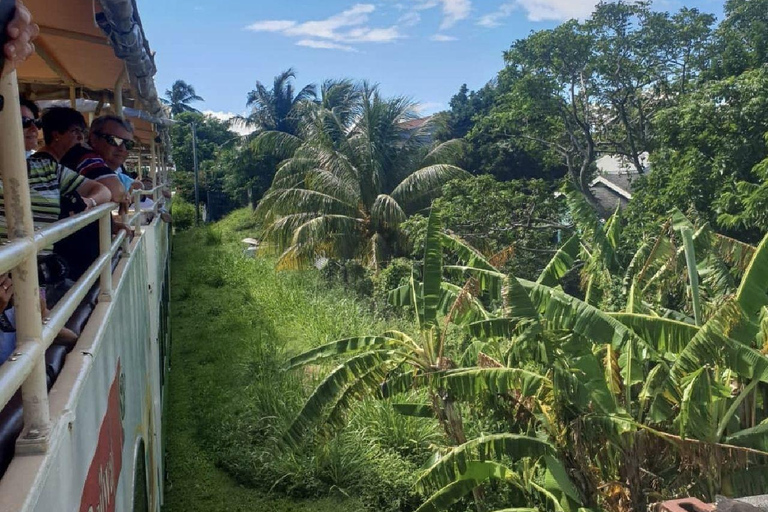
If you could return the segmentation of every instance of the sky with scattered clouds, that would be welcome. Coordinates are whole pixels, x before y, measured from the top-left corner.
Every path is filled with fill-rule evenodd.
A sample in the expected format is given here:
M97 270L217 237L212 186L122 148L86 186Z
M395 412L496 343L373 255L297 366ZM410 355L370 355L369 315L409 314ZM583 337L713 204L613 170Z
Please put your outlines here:
M138 0L140 14L158 66L157 85L161 94L178 78L190 83L206 101L195 106L220 116L245 113L246 96L257 80L270 86L274 76L291 66L297 72L297 87L333 78L365 79L378 84L386 96L403 95L421 103L421 111L427 114L447 108L450 99L464 82L472 89L480 88L503 67L502 53L516 40L535 30L550 28L567 19L588 17L598 0L285 0L278 2L243 0ZM721 16L723 0L655 0L654 9L673 11L683 6L692 7Z

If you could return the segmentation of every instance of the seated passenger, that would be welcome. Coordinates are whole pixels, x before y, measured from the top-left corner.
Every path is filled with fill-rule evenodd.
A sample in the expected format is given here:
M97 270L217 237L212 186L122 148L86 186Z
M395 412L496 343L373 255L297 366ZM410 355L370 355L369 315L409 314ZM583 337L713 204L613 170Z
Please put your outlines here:
M127 206L130 198L115 171L127 158L128 150L134 147L130 124L116 116L102 116L93 121L88 140L90 145L80 143L72 147L64 156L62 160L63 164L75 170L81 175L97 181L109 189L112 201ZM56 244L55 251L70 263L70 273L73 279L79 278L95 260L99 256L98 225L93 225L76 233ZM127 228L113 219L113 231ZM118 137L122 134L125 138Z
M80 176L71 170L60 165L55 155L61 154L68 140L75 139L80 128L72 123L62 132L57 132L55 139L52 133L46 140L46 145L27 159L32 213L35 227L39 228L59 220L61 205L61 196L76 192L83 197L89 207L109 201L109 191L97 183ZM21 99L22 124L24 128L25 149L29 152L33 151L37 145L38 124L37 119L38 110L35 104L27 100ZM2 180L0 178L0 240L7 239L7 225L5 215Z
M112 194L112 201L119 203L126 203L130 201L129 197L117 174L117 172L126 160L129 152L134 147L133 128L129 122L119 117L107 114L96 119L92 123L88 140L88 146L83 144L74 148L65 156L65 164L85 176L97 179L106 186Z

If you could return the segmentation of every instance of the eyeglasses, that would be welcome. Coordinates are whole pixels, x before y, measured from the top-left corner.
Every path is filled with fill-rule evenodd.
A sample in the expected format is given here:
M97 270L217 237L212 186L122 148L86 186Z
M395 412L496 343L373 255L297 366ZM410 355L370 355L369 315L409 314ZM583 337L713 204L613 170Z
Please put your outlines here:
M73 127L68 130L68 131L82 138L85 138L87 134L86 130L80 127Z
M110 145L114 147L118 147L123 146L129 151L133 149L135 145L135 141L130 140L121 138L110 134L106 134L101 132L95 132L96 135L106 141Z
M21 117L22 123L22 127L25 129L29 128L33 125L39 129L42 127L42 122L41 120L25 117Z

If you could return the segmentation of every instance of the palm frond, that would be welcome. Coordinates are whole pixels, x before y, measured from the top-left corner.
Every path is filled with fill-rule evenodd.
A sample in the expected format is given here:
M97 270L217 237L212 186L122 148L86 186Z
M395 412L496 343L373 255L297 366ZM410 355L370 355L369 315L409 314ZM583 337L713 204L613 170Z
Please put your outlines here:
M467 178L471 176L467 171L452 165L440 164L436 164L417 170L408 176L394 189L390 195L401 205L406 205L425 198L430 198L437 197L441 192L442 186L453 179L462 178Z
M442 164L459 165L464 152L466 144L463 139L452 139L441 143L432 148L422 161L422 165L426 166L438 164Z
M371 215L374 225L386 229L396 228L401 223L405 221L406 216L401 207L393 197L385 194L379 194L376 199L371 210Z

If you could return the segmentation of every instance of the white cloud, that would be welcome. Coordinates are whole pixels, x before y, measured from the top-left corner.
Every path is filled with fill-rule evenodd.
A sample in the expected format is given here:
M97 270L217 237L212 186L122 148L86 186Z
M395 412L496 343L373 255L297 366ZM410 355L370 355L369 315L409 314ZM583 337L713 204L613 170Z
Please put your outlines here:
M456 37L450 36L443 34L435 34L429 38L433 41L440 42L450 42L455 41L458 39Z
M471 0L440 0L444 17L440 27L443 30L451 27L461 20L465 19L469 16L471 9Z
M543 21L548 20L561 21L576 18L582 19L587 17L593 12L598 0L516 0L516 3L527 12L528 19L532 21Z
M414 11L410 11L399 18L398 25L408 27L417 25L421 20L421 16L418 12Z
M496 27L501 25L501 20L507 18L512 15L514 11L518 8L518 3L510 1L501 5L497 10L481 17L477 23L478 25L490 28Z
M355 50L349 45L355 43L382 43L391 42L403 37L397 26L371 28L368 24L371 15L377 8L372 4L356 4L349 9L325 19L301 22L290 20L267 20L254 23L245 28L249 30L260 32L270 32L279 33L286 36L298 38L297 45L315 48L334 49L348 51Z
M277 32L281 32L293 27L296 25L296 21L284 20L268 20L254 23L246 27L247 30L256 31Z
M329 41L316 40L310 39L305 39L297 41L296 45L301 46L312 48L323 49L332 49L353 52L357 51L354 47L347 45L336 43Z
M250 128L246 126L244 122L233 121L229 127L231 131L242 136L247 135L255 131L255 128ZM221 121L229 121L238 115L231 112L213 111L207 110L202 113L207 116L212 117Z
M440 7L443 15L443 19L439 29L444 30L450 28L460 21L468 18L472 7L472 0L417 0L416 10L425 10Z

